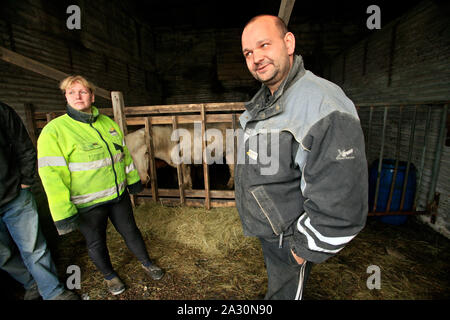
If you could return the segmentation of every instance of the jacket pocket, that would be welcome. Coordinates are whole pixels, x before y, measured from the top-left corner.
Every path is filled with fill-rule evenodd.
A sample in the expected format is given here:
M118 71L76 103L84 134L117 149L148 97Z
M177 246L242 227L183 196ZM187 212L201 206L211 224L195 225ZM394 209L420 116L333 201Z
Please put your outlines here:
M283 232L282 225L281 216L275 204L269 196L263 186L259 186L249 190L252 195L256 201L262 214L266 218L270 225L274 233L278 236Z
M106 155L103 148L99 143L95 142L94 143L90 143L80 144L78 146L79 151L78 155L81 159L77 160L80 161L84 161L88 160L89 161L100 160L106 157Z
M83 151L97 151L102 148L101 147L98 143L94 142L95 143L91 143L79 144L79 148Z

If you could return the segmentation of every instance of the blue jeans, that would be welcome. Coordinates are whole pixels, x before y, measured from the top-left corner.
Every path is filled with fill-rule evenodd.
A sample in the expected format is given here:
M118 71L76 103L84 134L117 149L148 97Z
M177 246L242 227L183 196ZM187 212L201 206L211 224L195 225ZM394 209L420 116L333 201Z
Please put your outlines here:
M312 262L306 261L301 265L297 263L291 253L290 238L286 237L282 247L280 249L278 241L268 241L262 238L260 238L265 263L268 277L268 286L265 298L265 300L301 300L306 283L313 265Z
M30 189L22 189L17 197L8 203L0 207L0 268L6 271L15 279L22 284L26 290L29 289L36 283L40 293L44 300L54 298L63 292L64 287L58 279L55 265L48 250L45 238L40 230L36 203ZM17 247L21 254L17 251Z

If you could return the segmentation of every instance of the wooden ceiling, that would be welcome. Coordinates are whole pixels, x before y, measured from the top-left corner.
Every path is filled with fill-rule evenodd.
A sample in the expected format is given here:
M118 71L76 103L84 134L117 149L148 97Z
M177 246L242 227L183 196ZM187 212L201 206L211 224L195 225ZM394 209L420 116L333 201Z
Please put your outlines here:
M334 21L352 22L364 25L369 15L366 12L368 6L374 4L380 5L382 24L385 24L401 15L417 4L421 0L399 0L395 1L379 0L342 0L338 1L322 0L239 0L216 0L212 1L202 0L175 0L153 1L128 0L123 6L132 11L133 15L151 27L177 27L204 28L242 28L249 19L258 14L270 14L277 15L287 6L288 10L283 12L289 15L289 8L293 7L290 17L289 24L298 24L314 22L323 23Z

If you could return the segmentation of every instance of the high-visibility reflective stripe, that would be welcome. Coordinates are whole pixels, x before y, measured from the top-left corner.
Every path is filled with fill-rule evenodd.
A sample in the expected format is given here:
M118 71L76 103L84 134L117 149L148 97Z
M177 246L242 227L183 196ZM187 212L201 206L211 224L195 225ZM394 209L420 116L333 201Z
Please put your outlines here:
M301 224L302 217L303 218L306 214L306 212L303 216L298 219L297 227L298 229L302 234L306 236L307 240L308 248L313 251L325 252L330 253L336 253L343 249L344 248L340 248L335 250L331 250L322 248L317 245L314 239L306 230Z
M65 158L60 156L49 156L45 157L42 157L38 159L38 168L40 168L48 166L67 166L67 164Z
M133 164L132 162L128 167L127 165L125 169L126 173L127 174L128 174L134 170L135 170L134 162Z
M305 226L311 231L312 231L315 236L321 241L329 244L335 246L337 246L345 244L352 240L356 235L340 237L328 237L323 235L311 225L310 219L311 218L307 217L304 222Z
M69 163L69 169L71 172L82 171L97 169L111 165L111 158L107 158L89 162L73 162ZM123 153L119 153L113 156L114 162L115 163L122 161L124 159L124 155Z
M86 203L115 194L116 192L116 188L114 185L114 187L97 192L92 193L83 195L75 196L71 196L71 201L75 204L82 204ZM124 190L125 186L126 186L125 182L123 182L119 184L119 189L120 191Z

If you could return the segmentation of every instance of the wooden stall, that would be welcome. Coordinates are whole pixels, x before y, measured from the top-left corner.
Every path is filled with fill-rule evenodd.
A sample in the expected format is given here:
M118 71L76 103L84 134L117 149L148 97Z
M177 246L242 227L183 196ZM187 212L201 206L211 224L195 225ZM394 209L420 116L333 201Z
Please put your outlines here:
M111 98L113 109L101 109L102 113L114 118L124 133L128 134L129 128L145 128L145 142L149 156L149 166L150 186L145 188L138 196L170 205L204 206L207 210L213 207L226 207L235 205L235 195L233 190L211 190L209 168L204 158L207 145L206 129L220 123L229 123L232 129L238 129L238 117L244 110L244 102L138 106L125 107L122 92L112 91ZM439 195L435 193L437 177L445 133L445 122L447 118L448 102L424 103L410 104L358 104L357 108L365 136L367 158L370 163L375 159L393 158L393 180L388 191L386 210L379 210L377 206L380 189L380 178L383 174L380 162L376 170L375 200L369 209L369 215L398 215L435 214ZM201 122L204 189L186 189L183 184L183 166L177 165L178 189L158 188L152 128L156 125L170 125L175 131L181 124L191 124ZM399 171L400 160L406 161L406 178L414 162L416 163L417 175L417 186L412 208L407 210L404 209L407 179L403 183L400 197L401 201L398 209L392 209L395 181ZM65 112L59 111L48 113L33 112L32 105L26 105L27 122L34 142L37 135L36 129L41 128L49 121ZM236 155L236 141L233 142L234 154ZM426 180L424 173L429 176ZM417 204L421 199L421 205ZM427 166L427 162L432 164Z
M177 165L178 190L174 189L164 189L158 188L153 142L152 125L172 125L173 131L177 129L179 124L192 124L200 121L202 132L202 157L207 146L207 139L205 135L209 124L220 123L230 123L232 129L237 129L238 116L244 111L244 102L222 103L188 104L149 106L125 107L122 92L111 92L114 118L124 133L128 132L127 126L145 126L145 139L149 156L150 189L146 188L140 195L150 197L155 201L167 204L177 203L192 206L204 206L207 210L212 207L235 206L234 190L211 190L209 170L204 158L202 162L204 181L204 190L186 189L183 185L183 166ZM236 150L236 143L234 143L233 149Z

